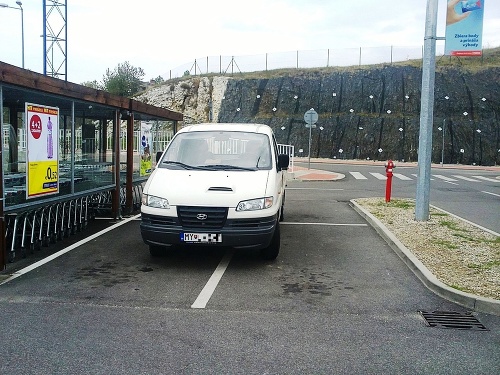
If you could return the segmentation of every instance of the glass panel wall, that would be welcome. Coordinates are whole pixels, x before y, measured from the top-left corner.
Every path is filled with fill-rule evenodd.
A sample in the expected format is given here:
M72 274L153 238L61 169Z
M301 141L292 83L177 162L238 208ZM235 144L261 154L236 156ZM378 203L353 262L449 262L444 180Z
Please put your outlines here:
M151 167L155 166L155 158L156 152L164 150L173 136L173 125L171 121L161 121L155 120L147 121L135 120L133 126L133 182L142 181L148 179L149 173L141 172L141 160L151 157ZM120 177L121 183L125 183L126 178L127 146L127 124L124 120L121 125L120 136L120 163L121 169Z
M109 189L113 188L115 183L114 164L115 156L112 146L108 149L108 145L113 145L113 123L115 112L113 108L75 101L48 95L33 94L33 98L24 90L6 85L0 85L3 102L0 121L2 125L3 169L4 176L3 185L6 211L31 204L68 198L73 194ZM51 170L52 177L57 180L58 191L36 197L27 198L27 177L28 131L25 104L24 97L30 104L58 108L59 112L58 123L58 145L57 156L58 164L57 171ZM50 127L42 124L42 134ZM52 123L56 123L52 117Z

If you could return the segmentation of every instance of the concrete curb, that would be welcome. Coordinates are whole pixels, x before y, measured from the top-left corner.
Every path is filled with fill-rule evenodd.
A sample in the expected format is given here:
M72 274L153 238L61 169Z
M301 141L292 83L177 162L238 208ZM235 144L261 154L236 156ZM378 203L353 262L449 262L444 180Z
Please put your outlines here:
M426 287L441 297L473 310L495 315L500 316L500 301L463 292L450 287L438 280L412 252L407 248L375 217L369 212L362 207L353 199L350 203L359 214L366 219L369 223L391 247Z

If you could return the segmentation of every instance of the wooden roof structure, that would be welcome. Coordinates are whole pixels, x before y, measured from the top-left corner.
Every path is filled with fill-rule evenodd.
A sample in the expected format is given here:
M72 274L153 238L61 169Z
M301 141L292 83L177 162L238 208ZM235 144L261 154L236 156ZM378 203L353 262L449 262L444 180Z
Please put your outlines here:
M103 90L99 90L44 75L14 66L0 61L0 85L2 85L3 105L16 108L20 111L24 111L25 102L44 104L50 106L59 107L62 115L70 115L71 103L75 103L74 109L76 117L81 117L101 119L109 116L110 110L118 110L122 113L134 113L134 120L145 121L155 120L179 122L183 120L183 114L128 98L112 94Z

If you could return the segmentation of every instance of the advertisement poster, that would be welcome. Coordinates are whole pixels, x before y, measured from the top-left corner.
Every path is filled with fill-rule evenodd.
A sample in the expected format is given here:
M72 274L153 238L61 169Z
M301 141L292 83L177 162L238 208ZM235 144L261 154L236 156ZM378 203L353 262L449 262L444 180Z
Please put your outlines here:
M27 130L27 198L32 198L44 195L58 193L59 189L58 178L58 133L59 109L37 104L26 103L25 110Z
M447 7L445 45L445 55L460 56L482 56L482 38L483 24L484 6L485 0L448 0Z
M152 151L151 147L152 143L152 134L151 130L152 126L150 123L145 122L141 122L140 141L140 176L146 176L152 173Z

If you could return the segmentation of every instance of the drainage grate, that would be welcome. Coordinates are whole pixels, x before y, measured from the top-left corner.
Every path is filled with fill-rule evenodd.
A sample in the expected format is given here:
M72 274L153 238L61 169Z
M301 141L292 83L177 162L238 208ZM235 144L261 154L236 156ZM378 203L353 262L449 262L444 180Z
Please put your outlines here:
M468 313L448 312L444 311L432 311L434 312L418 311L424 318L429 327L434 327L452 329L472 330L487 331L489 330L481 323L472 314Z

